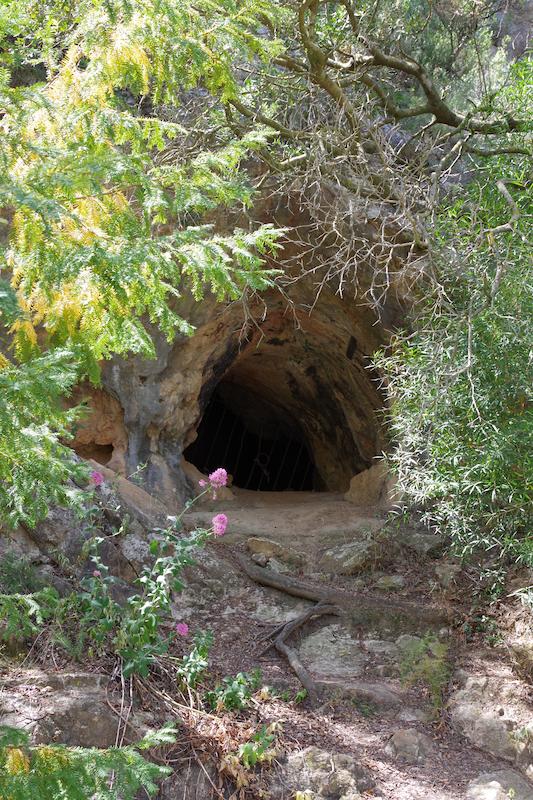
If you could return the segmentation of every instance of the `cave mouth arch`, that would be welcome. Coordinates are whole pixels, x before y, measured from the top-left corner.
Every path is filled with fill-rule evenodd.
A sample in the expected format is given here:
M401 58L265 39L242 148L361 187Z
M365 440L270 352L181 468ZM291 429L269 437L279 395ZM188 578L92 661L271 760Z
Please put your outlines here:
M234 382L223 380L215 389L199 423L195 441L186 448L183 456L203 473L207 474L222 465L229 471L237 488L260 491L317 491L325 488L322 483L314 461L311 448L299 423L281 408L265 399L258 393Z
M368 355L378 348L383 331L371 325L361 309L354 310L336 298L330 298L333 307L298 316L298 325L283 306L271 308L259 327L246 338L241 337L237 326L230 330L231 318L213 320L199 333L205 354L193 379L183 380L179 371L164 390L169 391L171 386L184 393L185 405L174 404L158 446L171 455L176 452L176 441L182 441L180 456L204 475L219 467L228 469L236 488L265 492L310 491L343 494L348 490L353 476L369 468L387 445L382 422L384 402L378 377L372 369ZM176 436L183 422L183 411L190 409L186 430ZM194 371L196 357L191 348L190 363Z

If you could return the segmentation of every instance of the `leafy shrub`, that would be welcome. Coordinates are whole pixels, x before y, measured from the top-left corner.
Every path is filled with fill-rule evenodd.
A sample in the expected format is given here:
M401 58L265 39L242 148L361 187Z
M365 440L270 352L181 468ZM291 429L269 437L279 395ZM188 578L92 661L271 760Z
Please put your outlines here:
M250 741L240 745L238 753L239 758L245 768L250 769L254 767L259 763L268 762L272 760L276 754L272 747L276 737L273 726L264 726L254 735Z
M57 400L86 376L99 383L99 362L117 353L136 352L152 358L156 350L146 322L154 324L169 340L194 328L178 314L176 299L186 290L198 301L208 290L219 300L238 299L246 289L256 291L271 287L275 271L264 267L263 256L274 251L280 233L269 224L238 229L225 234L201 222L203 214L222 207L250 205L252 189L240 173L241 162L266 143L260 130L217 136L214 151L179 147L174 140L188 135L182 125L148 111L146 117L129 98L150 97L150 104L174 104L184 88L203 87L218 97L230 97L237 89L231 67L235 56L268 55L274 47L260 32L258 0L246 0L237 8L229 1L176 4L173 0L130 0L35 4L24 0L5 0L0 13L0 98L3 132L0 142L0 207L9 209L6 233L0 240L0 265L11 281L0 284L0 519L13 527L21 521L31 526L45 516L51 504L69 505L76 494L67 479L82 472L63 442L78 412L66 411ZM28 80L17 81L16 67L23 65ZM169 59L168 40L180 43ZM4 355L5 343L13 344L10 360Z
M177 669L177 674L183 685L192 689L196 688L201 677L205 672L207 668L209 651L212 645L213 640L213 636L211 632L200 632L195 635L193 648L188 655L183 658L181 663Z
M245 708L254 693L261 685L262 676L260 670L256 669L249 673L240 672L234 676L227 676L211 691L206 694L206 699L213 709L219 710L241 710Z
M437 285L421 287L419 304L412 320L414 331L398 335L390 351L377 356L376 363L386 374L390 409L389 420L393 445L389 457L406 500L424 511L427 522L449 535L456 555L479 561L488 583L502 583L506 566L513 562L533 566L533 540L530 534L533 521L533 438L533 379L531 299L533 295L527 238L529 204L527 166L519 161L513 168L497 161L469 185L459 200L450 197L441 207L438 234L433 254ZM517 220L508 222L514 207Z
M219 765L220 771L230 776L238 787L246 787L250 785L251 772L257 765L270 764L277 754L276 749L272 746L281 727L281 723L273 723L268 726L263 725L261 729L249 740L240 745L238 751L224 756Z
M60 404L60 398L68 394L79 376L73 353L67 350L57 350L20 365L2 363L0 353L0 395L2 399L0 406L0 518L3 524L14 527L22 523L33 527L38 519L45 517L51 504L79 506L81 492L67 480L72 477L83 481L87 474L86 466L73 461L71 451L59 439L68 439L70 427L79 416L79 410L65 411Z

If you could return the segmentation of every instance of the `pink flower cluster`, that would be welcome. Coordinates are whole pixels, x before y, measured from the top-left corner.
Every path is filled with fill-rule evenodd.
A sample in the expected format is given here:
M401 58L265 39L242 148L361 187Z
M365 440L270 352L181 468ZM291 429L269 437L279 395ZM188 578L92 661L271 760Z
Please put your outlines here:
M228 523L228 519L226 515L221 512L212 518L212 522L213 532L215 536L221 536L225 533Z
M104 482L104 477L102 473L98 471L92 471L90 474L90 480L96 487L101 486Z
M199 482L200 487L203 488L209 487L212 492L213 498L216 499L216 490L227 485L228 477L227 471L223 468L218 468L208 476L208 480L202 479Z
M189 627L187 623L181 622L176 624L175 629L178 634L179 635L184 637L188 635L189 631Z
M227 471L223 468L219 468L212 472L209 476L209 482L213 488L219 488L227 485L228 476Z

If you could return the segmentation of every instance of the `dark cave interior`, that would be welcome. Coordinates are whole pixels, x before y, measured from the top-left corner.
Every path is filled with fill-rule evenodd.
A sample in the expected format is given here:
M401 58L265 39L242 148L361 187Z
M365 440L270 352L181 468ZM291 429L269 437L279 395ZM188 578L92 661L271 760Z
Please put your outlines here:
M223 464L233 478L233 484L239 488L262 491L308 491L320 489L320 482L309 446L297 422L289 417L283 408L277 408L249 389L232 382L223 381L215 390L205 410L197 430L197 438L184 452L184 457L206 475Z

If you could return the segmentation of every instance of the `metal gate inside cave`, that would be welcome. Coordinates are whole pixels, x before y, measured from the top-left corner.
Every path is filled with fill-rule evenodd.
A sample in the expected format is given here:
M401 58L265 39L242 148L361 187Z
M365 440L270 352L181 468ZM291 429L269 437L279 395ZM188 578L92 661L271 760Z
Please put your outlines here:
M261 491L307 491L317 489L318 478L310 449L297 422L288 418L282 409L276 409L242 387L230 384L218 387L206 408L197 430L197 438L184 452L185 458L206 474L223 465L233 477L233 484L240 488Z

